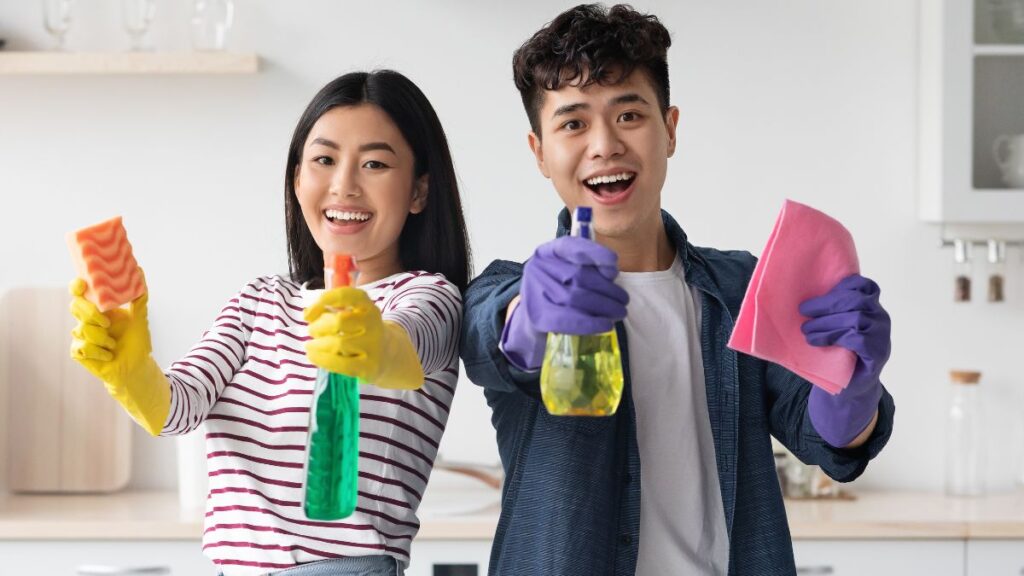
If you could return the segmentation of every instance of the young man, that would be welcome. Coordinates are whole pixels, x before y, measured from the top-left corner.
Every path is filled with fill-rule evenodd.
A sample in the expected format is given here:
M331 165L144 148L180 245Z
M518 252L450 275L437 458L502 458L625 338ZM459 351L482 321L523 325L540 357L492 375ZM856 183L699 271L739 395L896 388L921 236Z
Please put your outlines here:
M775 436L804 462L818 465L839 482L855 479L885 444L892 430L894 404L878 378L889 355L889 317L879 304L877 285L860 275L847 278L827 294L801 305L807 342L815 346L839 345L854 351L860 360L848 388L833 397L779 366L727 349L726 345L756 261L750 254L695 247L660 204L668 159L674 153L678 110L670 105L666 54L671 38L657 19L620 5L607 10L595 5L571 8L538 32L515 53L512 67L532 128L528 139L542 173L551 180L566 208L559 217L558 239L541 245L524 265L497 260L466 290L462 355L469 377L485 389L506 473L502 510L491 557L490 574L552 576L707 574L766 575L795 573L790 536L768 436ZM623 400L613 418L551 417L540 402L539 373L547 333L594 333L617 328L626 379ZM567 236L569 211L580 205L592 207L596 243Z

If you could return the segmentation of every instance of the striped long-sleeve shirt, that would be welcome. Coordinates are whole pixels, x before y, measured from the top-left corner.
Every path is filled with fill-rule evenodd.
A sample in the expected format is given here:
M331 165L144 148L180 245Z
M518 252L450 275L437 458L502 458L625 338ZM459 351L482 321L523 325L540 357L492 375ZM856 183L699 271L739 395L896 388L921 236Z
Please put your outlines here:
M358 498L356 513L341 521L312 521L305 518L301 502L310 407L317 370L305 357L304 342L310 338L303 316L303 289L280 276L260 277L231 299L198 344L165 372L171 384L171 406L163 435L183 434L205 422L209 485L203 541L204 553L227 575L259 574L338 556L389 555L408 565L411 541L419 527L416 510L424 492L446 422L458 375L458 337L461 319L461 297L457 288L438 274L403 272L363 287L387 319L406 329L419 355L426 381L420 390L385 390L371 385L361 385Z

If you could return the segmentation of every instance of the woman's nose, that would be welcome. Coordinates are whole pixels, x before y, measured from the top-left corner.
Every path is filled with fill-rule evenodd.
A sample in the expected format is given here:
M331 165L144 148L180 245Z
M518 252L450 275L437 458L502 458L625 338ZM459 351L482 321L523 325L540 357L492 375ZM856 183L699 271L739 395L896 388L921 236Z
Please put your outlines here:
M329 194L345 197L357 197L361 195L362 191L356 174L351 170L341 168L336 173L329 188Z

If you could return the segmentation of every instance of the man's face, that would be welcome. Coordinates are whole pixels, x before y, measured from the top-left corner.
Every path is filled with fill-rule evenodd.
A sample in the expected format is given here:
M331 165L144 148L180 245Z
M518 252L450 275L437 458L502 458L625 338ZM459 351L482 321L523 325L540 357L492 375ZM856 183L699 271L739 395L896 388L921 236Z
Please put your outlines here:
M579 205L592 207L594 228L598 235L627 240L642 227L660 221L660 195L666 174L667 160L674 152L678 110L673 106L663 115L660 111L655 91L645 71L638 69L616 85L592 84L583 88L568 86L545 92L539 115L541 134L530 132L529 141L542 173L551 180L563 202L572 211Z

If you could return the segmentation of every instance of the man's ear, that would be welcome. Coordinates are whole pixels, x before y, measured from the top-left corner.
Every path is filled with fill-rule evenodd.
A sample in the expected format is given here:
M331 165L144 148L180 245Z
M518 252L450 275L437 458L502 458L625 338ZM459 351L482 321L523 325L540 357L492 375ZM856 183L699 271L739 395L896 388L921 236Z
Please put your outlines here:
M668 157L672 157L676 149L677 135L677 127L679 116L679 109L674 106L670 106L666 112L665 117L666 128L669 141L668 144Z
M547 178L551 178L544 161L542 139L532 131L528 135L528 143L532 151L535 156L538 168L543 175Z
M412 202L410 208L410 214L419 214L424 210L427 204L429 191L429 172L417 178L414 184L412 194Z

